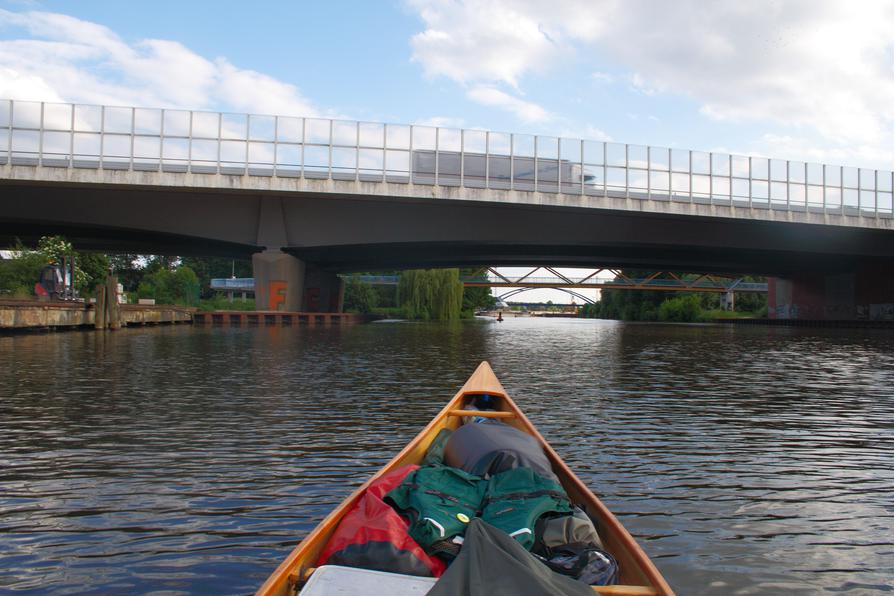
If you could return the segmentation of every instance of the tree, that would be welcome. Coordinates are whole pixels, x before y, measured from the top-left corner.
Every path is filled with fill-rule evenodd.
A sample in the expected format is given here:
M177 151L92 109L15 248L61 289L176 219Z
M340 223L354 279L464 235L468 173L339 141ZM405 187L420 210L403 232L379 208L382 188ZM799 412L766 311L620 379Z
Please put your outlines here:
M198 303L200 290L198 278L193 270L185 265L173 270L159 268L145 276L138 289L138 297L143 298L154 298L159 304L173 304L194 305Z
M719 309L719 295L715 293L670 292L660 291L612 289L601 290L600 299L595 305L587 305L582 309L581 316L593 318L614 319L637 321L664 321L697 320L703 316L704 311ZM762 294L746 293L736 293L736 311L759 312L766 305L766 296ZM627 277L633 279L646 277L650 272L639 270L625 270L621 272ZM694 279L695 275L678 273L677 276L683 279ZM765 281L764 278L753 278L745 277L745 281ZM662 274L658 279L670 278L670 274Z
M661 303L658 310L658 320L662 321L679 322L693 322L700 319L702 311L700 297L691 293L682 295L671 298Z
M48 264L44 255L38 252L25 249L21 243L17 243L12 255L13 258L0 260L0 294L11 295L17 298L24 298L32 296L34 285L38 280L42 268Z
M118 276L119 281L123 286L125 292L136 292L146 272L143 264L144 258L137 254L129 253L122 253L108 255L109 263L114 274Z
M344 306L345 311L350 312L369 313L377 306L378 300L378 295L371 285L352 278L347 283L345 287Z
M19 242L13 251L13 258L5 260L0 268L0 290L24 297L33 295L33 289L39 278L42 269L49 264L61 265L63 258L73 257L75 262L73 287L82 295L91 294L96 285L103 282L108 272L108 258L104 254L76 252L69 241L61 236L44 236L39 239L36 250L29 250Z
M251 261L244 259L236 259L213 257L185 257L181 259L180 264L188 267L196 273L200 284L202 297L207 298L213 296L215 292L210 287L211 279L220 278L229 278L234 275L238 278L251 278L253 274Z
M411 270L402 272L399 282L397 294L399 303L406 310L408 318L428 320L458 320L461 311L463 295L463 285L459 278L459 269L429 269L427 270Z
M463 299L461 311L473 314L476 310L495 308L496 300L492 293L491 288L487 287L464 287L463 292ZM461 275L466 276L474 275L479 270L465 269L460 271Z

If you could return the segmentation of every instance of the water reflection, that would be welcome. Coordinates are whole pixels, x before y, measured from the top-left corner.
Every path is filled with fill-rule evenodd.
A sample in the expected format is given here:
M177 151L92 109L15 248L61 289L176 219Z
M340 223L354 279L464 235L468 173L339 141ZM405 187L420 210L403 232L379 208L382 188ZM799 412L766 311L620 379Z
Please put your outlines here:
M482 359L489 359L512 394L572 467L595 489L635 535L681 594L861 592L894 588L894 517L890 489L894 480L894 401L891 396L894 337L885 333L692 326L648 326L589 321L510 319L500 325L479 322L450 326L401 323L338 328L169 328L125 330L114 334L77 333L0 337L0 453L0 587L46 592L248 592L257 586L304 533L354 487L398 450L443 404Z

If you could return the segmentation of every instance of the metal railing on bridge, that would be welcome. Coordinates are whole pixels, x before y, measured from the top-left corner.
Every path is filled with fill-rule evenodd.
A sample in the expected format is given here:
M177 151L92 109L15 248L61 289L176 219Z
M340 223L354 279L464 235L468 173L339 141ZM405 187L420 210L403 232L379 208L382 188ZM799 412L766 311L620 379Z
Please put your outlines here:
M724 293L729 292L767 292L767 283L745 281L741 278L730 278L706 274L683 276L673 273L656 272L646 277L630 277L616 270L599 270L584 277L571 277L558 274L550 277L527 275L515 277L508 277L492 270L489 275L464 276L460 278L465 286L476 287L548 288L552 289L569 288L656 290ZM343 277L374 285L398 285L400 277L396 275L349 275ZM610 272L614 277L610 279L596 277L602 271Z
M494 272L488 275L464 276L460 278L465 286L544 288L640 289L645 290L693 291L702 292L767 292L767 284L759 282L747 282L740 278L736 279L710 275L682 276L668 272L665 277L659 277L663 273L655 273L644 278L628 277L619 271L611 270L598 270L598 272L607 271L616 277L612 279L598 278L596 273L583 277L572 277L556 275L550 277L526 275L513 278ZM227 291L254 291L254 278L215 278L210 281L211 289ZM345 280L352 279L373 285L397 285L400 279L399 275L344 275Z
M217 290L244 291L248 292L249 291L253 292L255 287L255 282L254 278L214 278L210 280L210 288Z
M448 186L725 205L793 211L815 211L892 218L894 177L891 171L570 138L425 126L279 116L0 100L0 165L32 165L52 167L347 180Z

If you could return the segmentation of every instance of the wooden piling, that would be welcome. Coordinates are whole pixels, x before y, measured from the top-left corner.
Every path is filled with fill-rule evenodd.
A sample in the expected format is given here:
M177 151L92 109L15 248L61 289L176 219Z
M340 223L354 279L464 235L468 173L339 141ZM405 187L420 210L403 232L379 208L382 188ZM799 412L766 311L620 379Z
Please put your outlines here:
M106 285L101 284L96 287L96 296L94 324L94 328L98 330L106 329Z
M106 297L107 313L109 328L113 330L120 329L120 306L118 302L117 285L117 276L113 275L108 275L106 283Z

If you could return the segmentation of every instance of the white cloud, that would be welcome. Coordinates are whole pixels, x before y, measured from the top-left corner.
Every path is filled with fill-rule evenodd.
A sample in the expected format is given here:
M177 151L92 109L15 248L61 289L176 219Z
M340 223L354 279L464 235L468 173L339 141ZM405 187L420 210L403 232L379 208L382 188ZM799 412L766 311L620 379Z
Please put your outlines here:
M612 137L602 130L591 125L588 125L583 127L577 128L568 127L562 130L559 134L560 137L575 139L579 139L601 141L610 142L614 140Z
M437 0L410 0L409 4L418 11L427 28L411 38L413 60L419 62L428 76L442 75L461 83L498 82L517 87L521 75L530 70L537 71L546 68L565 51L530 11L539 11L536 3L521 3L516 7L505 2L492 0L472 0L454 3Z
M440 116L435 116L433 117L427 118L415 121L414 124L423 126L427 126L445 128L453 128L457 129L462 128L470 128L465 125L465 121L461 118Z
M470 99L484 105L496 107L507 110L513 113L520 119L526 122L544 122L553 119L552 114L538 104L520 99L494 87L486 86L477 86L468 90L467 95Z
M61 14L42 12L14 12L0 9L0 30L24 30L31 38L0 40L0 96L12 99L90 103L112 105L158 106L197 109L217 109L290 115L315 115L319 112L294 86L255 71L238 68L224 58L208 60L176 41L149 39L129 44L107 27Z
M894 0L872 0L855 4L835 0L729 1L706 3L701 0L658 2L650 0L562 0L554 2L494 0L408 0L425 22L425 30L412 38L413 56L429 74L446 76L464 84L513 86L520 91L523 78L545 72L570 58L613 59L630 73L630 82L637 90L652 95L667 93L689 96L700 104L702 114L709 119L760 124L767 133L813 138L829 148L828 152L850 159L889 153L894 146L894 36Z

